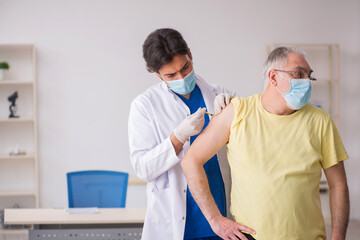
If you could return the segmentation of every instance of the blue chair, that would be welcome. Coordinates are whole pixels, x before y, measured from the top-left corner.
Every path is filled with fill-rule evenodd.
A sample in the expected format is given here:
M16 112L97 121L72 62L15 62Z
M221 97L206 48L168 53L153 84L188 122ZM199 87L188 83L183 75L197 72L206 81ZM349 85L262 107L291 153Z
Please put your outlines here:
M128 179L128 173L111 171L100 171L96 170L94 171L85 171L71 172L67 173L68 194L69 208L79 207L83 207L118 208L125 208Z

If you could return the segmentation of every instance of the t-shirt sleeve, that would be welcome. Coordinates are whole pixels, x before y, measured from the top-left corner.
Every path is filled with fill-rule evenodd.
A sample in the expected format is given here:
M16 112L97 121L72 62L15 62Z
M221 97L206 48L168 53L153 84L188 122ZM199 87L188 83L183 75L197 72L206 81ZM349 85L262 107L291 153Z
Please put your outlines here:
M247 108L246 99L240 97L236 97L231 99L231 102L234 106L234 117L233 121L231 125L231 128L233 128L239 124L240 124L244 117L247 111Z
M324 170L325 169L326 169L334 165L335 165L341 161L348 159L348 156L345 149L337 129L334 123L330 117L329 117L325 124L324 128L323 129L323 137L321 147L322 159L321 164Z

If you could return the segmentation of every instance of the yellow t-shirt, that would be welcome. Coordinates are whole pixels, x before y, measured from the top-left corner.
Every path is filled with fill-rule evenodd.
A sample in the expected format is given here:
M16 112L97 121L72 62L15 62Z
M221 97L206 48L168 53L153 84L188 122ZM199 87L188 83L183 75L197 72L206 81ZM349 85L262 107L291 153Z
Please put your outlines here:
M232 181L231 202L231 211L236 221L257 231L254 237L258 240L310 240L325 239L326 235L319 193L319 184L321 176L321 168L328 168L348 158L337 130L328 113L321 109L308 104L299 110L290 115L277 115L266 112L261 103L261 94L245 98L235 98L231 101L234 106L234 117L231 127L229 141L227 148L228 160L230 165Z

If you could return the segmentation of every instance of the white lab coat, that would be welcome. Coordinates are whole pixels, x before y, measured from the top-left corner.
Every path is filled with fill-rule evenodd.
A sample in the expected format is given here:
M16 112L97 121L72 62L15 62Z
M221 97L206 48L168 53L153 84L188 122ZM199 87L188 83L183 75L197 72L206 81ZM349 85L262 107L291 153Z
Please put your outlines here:
M147 211L142 236L142 240L159 240L163 239L182 240L184 235L186 211L186 199L187 183L180 162L190 145L189 140L185 143L181 151L177 156L170 140L170 136L174 129L190 114L190 110L182 100L168 88L164 82L160 82L147 90L132 101L131 106L128 126L129 136L130 158L136 175L141 179L147 182ZM220 93L225 93L234 94L225 89L218 86L210 86L202 79L197 74L196 82L202 93L206 105L207 111L213 113L215 109L213 105L215 96Z

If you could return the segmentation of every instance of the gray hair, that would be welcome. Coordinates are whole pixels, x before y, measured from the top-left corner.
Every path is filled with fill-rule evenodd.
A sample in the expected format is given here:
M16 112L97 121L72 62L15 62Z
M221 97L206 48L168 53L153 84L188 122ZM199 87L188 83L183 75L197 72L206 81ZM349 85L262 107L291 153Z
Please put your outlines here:
M270 70L275 67L279 68L286 64L288 59L288 54L291 53L295 53L301 55L305 58L305 53L301 50L295 48L293 47L281 46L272 50L270 54L268 56L265 62L264 67L264 80L265 80L264 84L264 88L266 88L268 81L267 75Z

